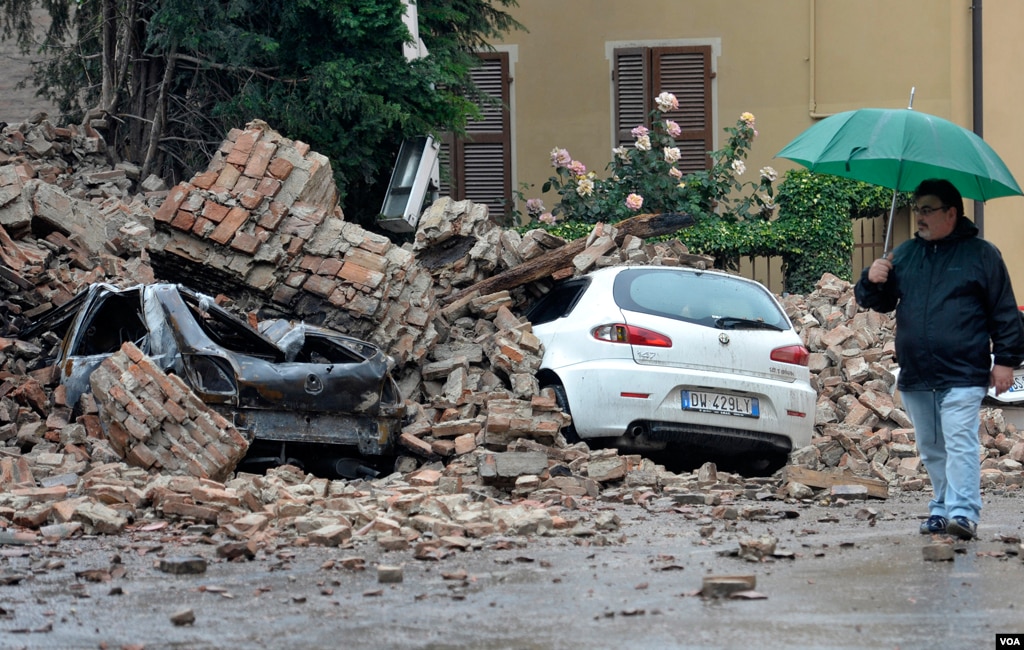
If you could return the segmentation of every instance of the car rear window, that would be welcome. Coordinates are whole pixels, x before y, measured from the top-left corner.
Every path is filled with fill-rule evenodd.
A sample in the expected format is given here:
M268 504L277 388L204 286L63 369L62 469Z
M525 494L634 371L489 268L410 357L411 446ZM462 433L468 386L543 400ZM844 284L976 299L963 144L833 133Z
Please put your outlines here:
M555 320L569 313L582 295L589 282L585 277L566 281L556 285L530 308L525 317L535 326Z
M716 273L706 273L669 269L629 269L619 274L615 280L613 294L617 304L623 309L652 314L712 326L722 318L734 318L761 322L785 329L791 326L767 290L758 284Z

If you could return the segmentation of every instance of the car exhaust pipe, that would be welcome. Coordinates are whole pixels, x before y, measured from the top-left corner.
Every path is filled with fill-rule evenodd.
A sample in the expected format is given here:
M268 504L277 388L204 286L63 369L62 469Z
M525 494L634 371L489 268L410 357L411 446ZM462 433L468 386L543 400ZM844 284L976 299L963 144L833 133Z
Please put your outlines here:
M634 438L646 436L648 432L646 424L642 423L638 423L630 426L627 430L627 435Z
M336 475L342 478L351 480L360 479L372 479L378 477L380 473L372 467L361 462L357 459L343 457L333 459L330 465L330 470Z

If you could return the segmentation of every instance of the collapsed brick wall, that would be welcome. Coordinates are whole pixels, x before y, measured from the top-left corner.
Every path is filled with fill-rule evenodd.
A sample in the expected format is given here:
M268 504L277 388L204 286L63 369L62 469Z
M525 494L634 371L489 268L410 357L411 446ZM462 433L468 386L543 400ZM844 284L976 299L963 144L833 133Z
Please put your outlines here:
M179 377L165 373L131 342L122 344L121 350L103 361L90 376L91 392L99 406L98 416L104 433L116 453L131 465L167 475L185 475L222 481L229 477L248 450L248 441L224 417L204 404Z
M164 276L197 279L214 291L237 295L250 290L264 310L340 330L387 346L400 363L418 360L438 337L431 329L436 307L429 275L415 265L411 253L392 244L389 239L342 220L329 161L306 144L283 137L259 120L231 131L205 171L172 189L153 217L157 228L149 248L155 272Z

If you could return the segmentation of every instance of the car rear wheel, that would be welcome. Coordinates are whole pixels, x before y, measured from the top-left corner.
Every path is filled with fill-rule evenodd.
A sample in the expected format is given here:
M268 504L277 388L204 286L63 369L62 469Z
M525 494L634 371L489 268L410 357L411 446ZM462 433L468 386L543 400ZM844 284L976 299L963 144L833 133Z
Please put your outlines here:
M555 395L557 405L567 414L571 416L568 400L564 387L560 384L551 384L543 388L551 388ZM567 443L571 445L581 441L577 431L573 422L571 422L560 430Z

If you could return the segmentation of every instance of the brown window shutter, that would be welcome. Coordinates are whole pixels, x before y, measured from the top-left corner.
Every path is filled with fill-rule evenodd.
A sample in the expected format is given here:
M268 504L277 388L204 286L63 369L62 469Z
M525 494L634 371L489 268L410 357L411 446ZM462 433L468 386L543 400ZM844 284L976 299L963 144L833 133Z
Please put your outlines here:
M650 52L645 48L624 48L615 50L614 57L613 85L615 96L615 125L616 129L615 146L633 146L634 140L631 131L635 126L648 124L652 97L650 90L649 58Z
M676 139L682 155L679 165L681 171L688 173L710 168L710 160L706 153L713 147L711 111L711 46L652 47L652 61L653 91L649 93L652 97L662 92L669 92L675 95L679 103L679 109L665 114L664 118L676 121L683 131Z
M480 53L481 65L470 72L474 84L485 94L501 103L481 106L481 118L468 123L466 137L458 142L452 157L453 169L458 171L455 198L466 199L487 205L491 215L504 215L510 212L512 205L510 117L509 110L509 58L506 52Z

